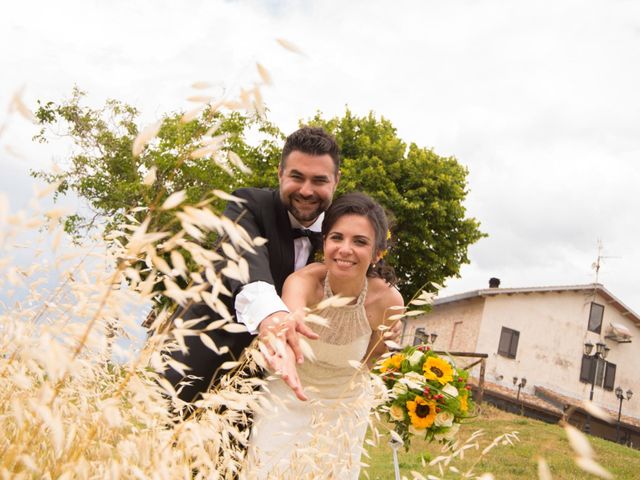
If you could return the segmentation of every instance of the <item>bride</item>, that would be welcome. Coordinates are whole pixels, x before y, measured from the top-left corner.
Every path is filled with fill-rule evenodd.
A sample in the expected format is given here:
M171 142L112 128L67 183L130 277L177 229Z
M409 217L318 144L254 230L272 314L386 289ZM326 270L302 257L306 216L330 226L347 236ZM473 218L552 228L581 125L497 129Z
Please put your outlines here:
M359 478L360 458L373 397L368 368L385 349L379 328L393 312L392 307L403 306L402 296L394 286L395 276L391 268L379 262L387 247L388 223L382 207L365 194L351 193L338 198L326 212L322 227L325 264L312 264L290 275L284 285L282 297L292 313L316 305L334 295L354 298L351 303L341 306L326 306L316 313L325 319L326 324L310 323L311 328L319 334L319 339L308 341L313 355L297 367L299 377L309 401L299 401L280 378L270 377L264 389L264 407L255 414L249 447L247 478L270 478Z

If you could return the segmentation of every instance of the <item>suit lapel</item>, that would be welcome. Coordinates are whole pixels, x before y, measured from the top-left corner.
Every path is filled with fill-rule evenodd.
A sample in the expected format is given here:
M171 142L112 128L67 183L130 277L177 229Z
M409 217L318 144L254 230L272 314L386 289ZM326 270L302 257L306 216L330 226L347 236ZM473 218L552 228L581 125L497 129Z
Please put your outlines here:
M294 272L295 254L291 226L287 210L280 199L279 192L275 189L274 194L275 219L276 223L275 228L278 238L268 240L274 243L270 246L274 251L278 249L280 260L278 263L272 263L272 273L282 281L276 281L276 288L279 294L281 293L282 285L287 276Z

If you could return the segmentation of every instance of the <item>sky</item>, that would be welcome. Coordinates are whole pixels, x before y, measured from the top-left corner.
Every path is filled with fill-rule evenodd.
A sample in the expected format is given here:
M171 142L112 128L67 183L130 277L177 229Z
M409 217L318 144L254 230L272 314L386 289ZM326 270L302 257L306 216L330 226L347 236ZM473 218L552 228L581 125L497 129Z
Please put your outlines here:
M70 147L62 145L37 145L30 141L36 127L3 109L15 91L24 86L23 101L34 109L38 100L60 101L68 97L74 84L87 92L87 105L100 106L108 97L126 101L142 110L141 127L167 112L189 108L186 98L194 81L214 83L213 95L258 82L257 61L270 71L274 84L263 92L272 120L285 132L296 130L299 119L308 119L319 110L326 116L343 115L346 106L360 116L372 111L392 121L402 139L432 149L441 156L454 156L469 170L466 208L488 236L469 248L470 264L462 266L460 278L448 280L441 296L487 287L489 277L500 277L502 288L593 283L598 240L602 245L599 281L631 309L640 313L640 291L636 277L640 261L640 200L635 192L640 180L638 161L640 153L640 2L628 1L399 1L361 0L339 1L265 1L59 0L55 2L27 0L3 5L0 17L0 124L4 114L9 124L0 138L0 192L6 192L13 210L24 207L33 190L27 170L64 162ZM284 38L305 52L299 56L281 47L275 39Z

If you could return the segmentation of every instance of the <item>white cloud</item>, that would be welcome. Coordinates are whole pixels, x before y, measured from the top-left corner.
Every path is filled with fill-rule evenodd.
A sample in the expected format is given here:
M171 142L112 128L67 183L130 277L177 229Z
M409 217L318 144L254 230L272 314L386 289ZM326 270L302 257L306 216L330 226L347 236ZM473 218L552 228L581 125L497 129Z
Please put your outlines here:
M287 132L320 109L326 116L343 114L346 104L358 115L372 110L390 119L404 139L434 148L440 155L454 155L470 169L468 209L490 236L470 249L472 264L463 269L463 279L451 281L448 292L484 287L490 276L498 276L509 286L592 282L597 238L603 239L607 254L622 258L605 260L600 279L630 307L640 310L640 294L633 288L639 259L635 243L640 231L636 218L640 202L634 194L640 175L635 165L640 150L640 63L640 3L627 1L457 2L416 1L392 2L363 0L346 2L258 1L126 2L72 1L46 2L31 0L5 7L0 24L0 56L3 60L3 75L0 79L0 106L16 87L27 81L26 100L65 98L74 83L89 92L89 103L96 105L111 96L141 106L147 123L163 112L184 107L189 85L199 79L235 87L257 81L256 60L268 68L276 84L265 92L272 120ZM43 166L49 161L47 150L33 150L26 127L14 128L0 142L22 138L18 146ZM305 58L285 51L273 39L286 38L305 50Z

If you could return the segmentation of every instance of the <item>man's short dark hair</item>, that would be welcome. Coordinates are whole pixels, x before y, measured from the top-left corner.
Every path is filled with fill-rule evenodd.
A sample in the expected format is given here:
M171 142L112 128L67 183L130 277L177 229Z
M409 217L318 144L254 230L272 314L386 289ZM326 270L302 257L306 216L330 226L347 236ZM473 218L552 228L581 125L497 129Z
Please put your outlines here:
M282 153L280 164L280 168L283 169L287 158L291 152L295 151L318 156L328 154L333 160L335 169L334 173L337 175L340 168L340 151L338 146L334 137L321 128L317 127L304 126L287 137Z

